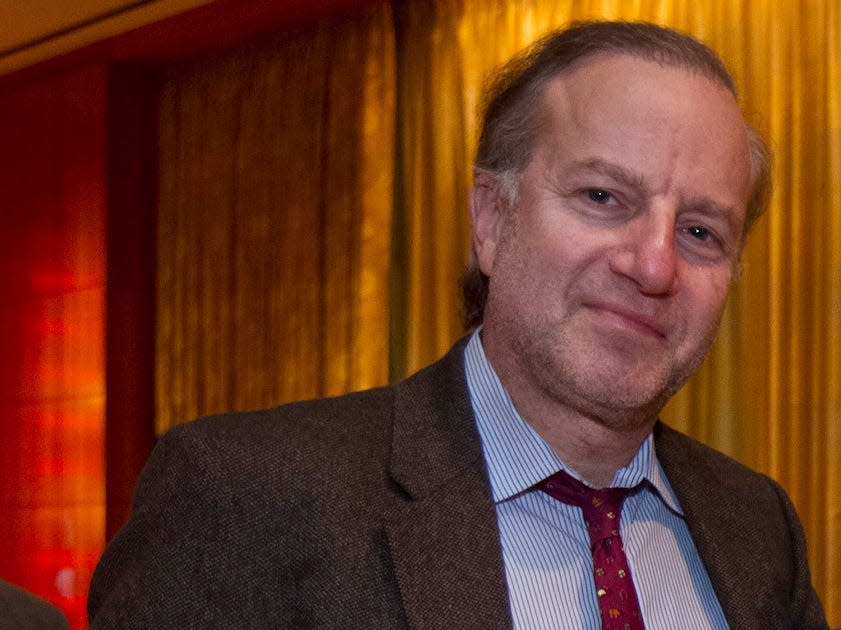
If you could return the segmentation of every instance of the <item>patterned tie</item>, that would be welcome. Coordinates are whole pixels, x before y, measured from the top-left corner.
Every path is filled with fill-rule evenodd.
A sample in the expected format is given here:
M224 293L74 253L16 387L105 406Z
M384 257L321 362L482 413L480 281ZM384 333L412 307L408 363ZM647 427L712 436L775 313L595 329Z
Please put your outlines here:
M597 490L590 488L564 472L560 471L535 486L554 498L582 509L589 536L593 562L595 587L599 603L603 630L645 630L627 558L625 554L619 532L621 508L624 498L636 488L609 488Z

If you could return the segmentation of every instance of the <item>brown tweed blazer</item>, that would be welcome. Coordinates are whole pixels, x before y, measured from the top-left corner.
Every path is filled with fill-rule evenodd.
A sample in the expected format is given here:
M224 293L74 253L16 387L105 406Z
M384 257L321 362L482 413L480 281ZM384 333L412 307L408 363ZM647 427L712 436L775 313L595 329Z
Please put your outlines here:
M104 553L90 586L89 609L92 629L172 628L503 629L511 625L494 509L464 378L461 342L445 358L398 385L331 399L297 403L270 410L203 419L175 428L159 442L138 484L132 517ZM824 628L823 611L810 582L801 527L785 493L773 482L665 426L656 427L656 450L685 512L694 539L731 627L743 630Z

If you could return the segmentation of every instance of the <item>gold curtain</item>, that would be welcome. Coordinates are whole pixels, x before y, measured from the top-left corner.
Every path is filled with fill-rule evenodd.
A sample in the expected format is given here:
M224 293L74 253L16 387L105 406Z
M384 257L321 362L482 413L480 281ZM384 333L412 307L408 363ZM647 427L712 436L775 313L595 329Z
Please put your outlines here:
M476 144L476 109L486 74L546 31L577 19L640 19L675 27L701 38L720 54L734 74L748 118L769 140L775 152L775 189L770 212L754 229L746 248L742 275L731 296L716 345L704 366L663 412L667 422L780 481L792 496L806 529L814 578L833 625L841 625L841 284L841 201L836 184L841 166L841 2L786 0L611 0L413 0L397 6L399 137L405 182L400 200L406 252L405 367L410 372L439 356L460 333L457 298L451 283L464 266L469 248L466 204L471 158Z
M388 377L388 289L393 188L394 48L390 6L378 3L350 19L323 20L312 28L228 54L167 69L160 95L160 162L156 366L156 424L159 434L174 424L207 413L264 406L291 400L334 394L384 383Z

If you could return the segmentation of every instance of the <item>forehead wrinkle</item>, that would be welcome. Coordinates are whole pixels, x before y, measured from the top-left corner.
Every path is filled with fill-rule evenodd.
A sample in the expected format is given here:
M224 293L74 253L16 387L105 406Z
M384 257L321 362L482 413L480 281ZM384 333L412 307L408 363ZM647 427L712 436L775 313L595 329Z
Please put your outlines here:
M600 158L591 158L578 161L573 164L573 169L590 172L608 177L622 184L639 189L644 191L648 191L648 187L642 174L626 167Z

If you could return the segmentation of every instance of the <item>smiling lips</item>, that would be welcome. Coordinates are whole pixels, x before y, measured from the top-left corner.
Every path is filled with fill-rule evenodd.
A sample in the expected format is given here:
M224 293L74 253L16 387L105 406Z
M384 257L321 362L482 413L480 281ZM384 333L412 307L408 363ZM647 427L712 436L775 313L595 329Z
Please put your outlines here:
M624 306L609 303L591 302L583 305L588 309L595 312L610 324L615 327L630 329L663 340L666 336L666 330L664 325L651 317L634 311Z

